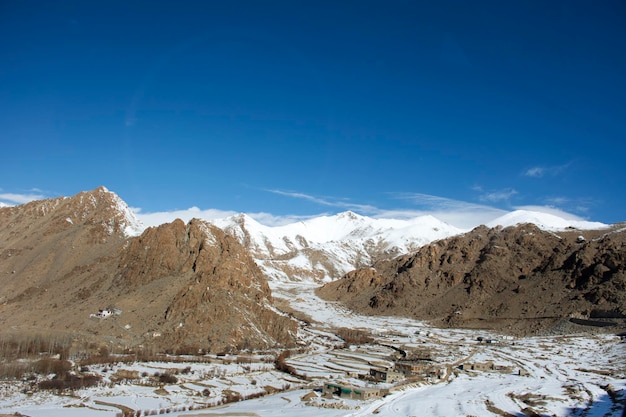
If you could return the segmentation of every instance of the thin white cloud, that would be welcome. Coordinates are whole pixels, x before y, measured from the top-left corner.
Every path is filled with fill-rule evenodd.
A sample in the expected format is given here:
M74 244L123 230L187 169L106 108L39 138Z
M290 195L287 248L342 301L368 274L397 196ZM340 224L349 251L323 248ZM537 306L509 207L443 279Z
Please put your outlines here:
M568 212L572 211L578 213L589 213L590 207L594 205L594 201L590 199L586 198L571 198L559 196L555 197L549 197L544 199L545 204L549 207L555 207L561 210Z
M323 198L299 192L290 192L279 190L265 190L273 193L294 198L302 199L326 206L353 210L361 214L376 218L409 219L427 215L431 215L445 222L462 229L469 229L488 222L507 213L507 211L486 205L473 203L422 193L388 193L393 199L406 201L413 207L393 209L387 209L369 205L352 203L339 199Z
M566 197L550 197L545 200L549 205L560 206L567 204L571 202L571 199L570 199Z
M509 201L511 197L518 193L513 189L506 189L504 190L500 190L496 191L488 192L479 196L480 201L483 201L493 203L501 202L505 201Z
M484 208L484 206L448 198L444 197L421 193L389 193L395 198L408 201L426 211L457 210L464 210L478 208Z
M313 202L318 204L330 206L334 206L335 204L324 199L312 196L304 193L296 192L292 192L273 189L266 189L266 191L279 195L300 199L302 199Z
M353 210L360 214L376 218L401 219L409 219L429 215L461 229L468 230L482 224L487 224L501 216L505 215L508 211L485 204L472 203L423 193L388 193L393 199L405 201L404 207L388 209L362 204L348 202L344 199L326 197L322 198L305 193L279 190L265 190L286 197L306 200L322 206ZM186 222L194 218L198 218L209 221L226 218L240 213L237 212L214 209L201 209L196 206L189 209L150 213L144 213L138 208L132 209L137 217L143 222L146 227L167 223L179 218ZM305 216L295 215L276 215L265 212L245 213L260 223L267 226L280 226L293 223L322 215L332 215L332 212ZM568 220L580 220L580 217L552 205L526 205L513 208L515 209L543 212L553 214ZM483 201L501 201L515 194L514 189L484 194L490 196ZM565 202L570 201L563 197L554 197L552 202Z
M423 215L431 215L445 222L462 229L470 229L479 225L487 223L507 213L507 211L486 205L467 202L443 197L420 193L394 193L393 195L397 198L405 200L420 208L420 210L400 212L406 216L410 213L415 215L406 217L415 217ZM387 214L392 218L397 211L392 210L382 214Z
M192 207L187 209L147 213L142 212L141 208L131 208L136 217L140 220L145 227L155 227L162 224L169 223L177 219L181 219L186 223L195 218L210 221L227 218L241 213L235 211L214 209L201 209L197 207ZM309 218L318 216L309 216L287 215L279 216L264 212L245 213L260 223L267 226L279 226L305 220Z
M192 219L197 218L205 220L213 220L228 217L239 213L232 211L227 211L215 209L208 209L202 210L197 207L192 207L188 209L168 211L147 213L142 212L141 208L131 208L136 217L147 227L152 227L171 222L177 219L181 219L186 223Z
M538 178L543 176L545 172L545 168L543 167L533 167L529 169L524 173L525 176Z
M36 200L46 199L46 196L40 193L40 190L31 190L37 193L0 193L0 202L3 202L8 205L23 204Z
M260 223L267 226L281 226L298 222L323 215L328 213L324 213L313 215L304 216L294 215L286 215L280 216L269 213L261 212L256 213L245 213L249 216Z
M561 165L545 166L535 166L528 169L523 173L524 176L534 178L540 178L546 176L546 175L555 176L562 174L565 171L573 164L573 162L569 162Z
M394 199L404 201L403 208L386 209L370 205L353 203L339 198L319 197L301 192L285 191L273 189L265 191L291 198L300 199L324 206L353 210L360 214L376 218L401 219L409 219L429 215L461 229L469 230L479 225L488 223L510 212L485 204L472 203L423 193L387 193ZM240 213L237 212L214 209L201 209L196 206L189 209L150 213L143 213L139 208L133 208L135 215L148 227L170 222L178 218L186 222L194 218L198 218L209 221L226 218ZM314 215L303 216L299 215L276 215L265 212L248 213L246 214L260 223L269 226L280 226L293 223L322 215L328 215L333 213L318 213ZM581 218L551 204L544 205L528 205L513 207L517 209L550 213L569 220L580 220ZM514 189L485 193L481 201L498 202L509 199L517 193ZM564 203L571 201L563 197L554 197L550 203ZM478 191L485 192L482 188L478 187Z
M293 198L302 199L322 205L326 206L358 211L362 213L373 213L378 210L375 206L353 203L343 200L336 199L322 198L303 193L271 189L266 189L265 191L284 196Z

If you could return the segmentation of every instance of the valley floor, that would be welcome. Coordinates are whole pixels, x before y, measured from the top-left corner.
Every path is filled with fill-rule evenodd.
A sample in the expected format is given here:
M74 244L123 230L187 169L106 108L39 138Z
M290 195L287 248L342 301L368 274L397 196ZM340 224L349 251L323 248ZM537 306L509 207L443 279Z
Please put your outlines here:
M136 381L79 390L69 397L47 392L26 393L23 386L0 381L0 415L18 413L33 417L81 416L100 417L121 415L123 410L139 415L165 414L171 416L249 416L270 417L292 415L318 417L355 416L527 416L621 416L626 398L626 344L616 336L582 334L518 338L514 339L476 330L435 329L413 320L388 317L357 316L336 304L326 302L314 296L313 287L294 286L290 289L282 283L281 290L273 288L275 297L290 301L291 308L307 315L312 323L301 331L302 349L288 358L286 363L298 376L275 371L273 362L262 356L204 358L210 361L158 362L97 366L92 369L108 380L121 370L134 371L143 376ZM380 384L356 378L356 374L367 374L370 368L390 365L394 353L412 351L429 353L435 373L405 382ZM365 400L321 396L319 390L327 381L342 386L387 390L389 395ZM338 328L360 329L374 336L376 342L346 347L336 335ZM147 385L145 377L156 372L174 372L178 382L157 387ZM487 370L468 370L471 364L490 364ZM222 404L224 397L235 402ZM276 393L253 398L268 391Z

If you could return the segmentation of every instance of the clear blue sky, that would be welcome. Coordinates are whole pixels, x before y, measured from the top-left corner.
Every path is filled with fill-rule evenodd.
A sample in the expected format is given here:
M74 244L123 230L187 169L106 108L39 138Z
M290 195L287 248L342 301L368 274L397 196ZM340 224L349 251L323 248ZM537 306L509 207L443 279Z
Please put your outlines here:
M193 207L298 216L352 210L368 215L444 210L449 207L484 206L506 210L531 206L549 206L592 220L610 223L626 220L626 4L622 1L316 1L234 1L64 2L0 0L0 201L14 203L36 196L71 195L103 185L146 213Z

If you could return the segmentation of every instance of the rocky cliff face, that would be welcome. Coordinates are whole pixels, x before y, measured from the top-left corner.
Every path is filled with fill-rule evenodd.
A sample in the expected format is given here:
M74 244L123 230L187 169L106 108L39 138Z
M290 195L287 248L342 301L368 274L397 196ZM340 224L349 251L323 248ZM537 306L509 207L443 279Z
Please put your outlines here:
M264 276L239 243L214 226L195 219L186 225L180 220L147 230L143 235L130 241L121 257L113 288L152 289L151 294L142 301L137 300L139 304L159 303L161 316L144 317L168 344L202 348L210 346L219 350L232 348L239 349L267 347L293 344L296 328L295 323L272 307L271 292Z
M213 226L196 219L185 225L181 220L146 230L141 236L134 236L139 227L127 208L115 194L100 188L73 197L39 201L20 206L0 209L0 285L3 289L0 299L0 332L68 333L124 346L150 345L162 350L200 349L214 351L243 348L261 348L293 344L297 323L273 309L271 294L265 278L238 242ZM105 319L89 316L106 308L116 313Z
M588 317L603 312L620 317L626 315L626 230L546 233L530 223L514 227L489 229L483 226L463 235L435 242L423 247L416 253L377 263L371 268L360 269L349 273L339 281L327 284L318 292L325 298L341 301L354 310L370 314L392 314L430 320L439 325L466 327L489 327L525 333L542 329L567 316Z

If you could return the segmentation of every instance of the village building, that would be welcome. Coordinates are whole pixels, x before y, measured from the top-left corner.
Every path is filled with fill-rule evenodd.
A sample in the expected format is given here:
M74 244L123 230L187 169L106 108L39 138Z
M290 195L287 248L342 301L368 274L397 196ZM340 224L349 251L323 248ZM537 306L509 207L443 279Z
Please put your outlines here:
M493 370L495 369L493 361L486 361L488 362L480 363L479 362L473 363L465 363L459 366L459 369L467 371L467 370L480 371L486 371Z
M98 313L94 314L90 314L90 317L93 318L105 319L110 317L113 315L121 315L122 311L120 309L112 308L105 308L107 309L102 309L98 310Z
M402 372L398 372L394 370L387 368L370 368L370 376L378 382L391 383L402 380L406 377Z
M402 374L406 377L416 376L420 375L421 376L436 375L436 370L431 361L400 361L395 363L395 369L397 372Z
M341 398L365 400L372 398L381 397L381 390L376 388L358 387L345 384L328 382L324 384L323 390L323 394L329 396L337 396Z
M105 319L111 316L114 313L109 309L101 309L95 314L91 314L90 317L94 318Z
M466 363L459 366L459 369L467 371L469 370L476 371L496 371L502 373L513 373L513 367L509 366L499 365L495 365L492 361L488 361L483 363Z

